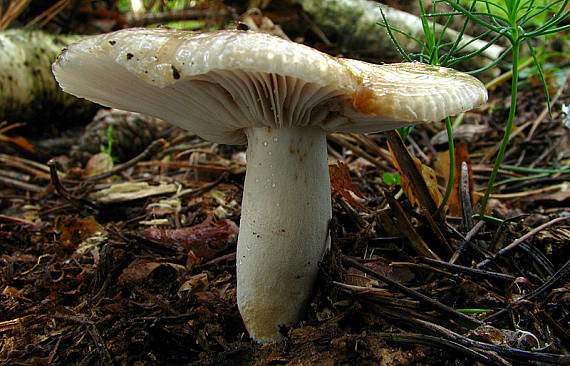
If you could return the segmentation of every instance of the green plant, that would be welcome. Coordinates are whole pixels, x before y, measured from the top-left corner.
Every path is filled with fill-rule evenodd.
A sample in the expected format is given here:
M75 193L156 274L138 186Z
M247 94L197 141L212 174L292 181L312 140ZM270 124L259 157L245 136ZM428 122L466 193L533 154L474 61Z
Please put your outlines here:
M461 50L461 37L464 33L469 21L465 21L459 34L454 42L443 42L445 33L452 21L454 14L448 16L442 30L437 32L435 22L430 23L427 19L431 16L426 13L422 0L418 0L421 12L420 17L424 34L424 40L420 40L404 32L390 26L381 8L380 9L384 23L377 23L386 28L387 32L404 59L409 62L417 61L434 65L450 67L454 64L466 58L456 57L455 53ZM448 116L445 121L448 136L449 156L449 173L448 182L443 200L438 209L439 213L446 205L452 191L455 165L454 143L451 120ZM420 53L411 54L407 53L399 44L394 35L394 32L401 34L413 40L420 46ZM413 126L397 129L404 141L413 128ZM436 4L434 1L434 12L436 8Z
M481 1L474 0L472 4L479 2L485 4L485 10L476 12L465 8L457 2L443 0L459 14L497 34L508 40L510 44L509 50L512 54L511 103L503 139L498 152L481 205L480 216L484 216L488 200L494 184L495 179L503 158L511 133L516 112L518 83L519 74L518 70L520 50L523 44L527 45L544 87L545 94L548 105L550 105L548 90L542 69L531 41L531 39L557 33L570 28L570 25L558 26L570 13L566 8L569 0L556 0L544 5L539 5L533 0L505 0L503 4L487 0ZM544 23L537 23L535 19L546 14L550 15Z
M112 146L115 141L114 135L115 133L113 125L109 125L107 129L107 146L100 144L100 148L101 152L106 154L110 157L112 162L116 162L118 160L117 158L112 156Z
M561 32L570 29L570 25L559 25L570 13L568 6L569 0L540 1L532 0L472 0L469 6L461 5L466 1L452 0L435 0L433 13L426 14L421 0L420 1L421 17L424 30L425 41L420 41L408 35L389 26L383 14L384 24L394 42L397 42L392 32L396 31L417 41L423 47L420 56L414 55L417 60L451 67L458 63L482 53L483 49L478 50L466 55L457 56L459 52L466 48L459 38L454 42L442 43L442 35L448 27L453 16L464 16L464 22L459 35L463 35L469 22L478 24L487 30L475 38L493 37L488 41L487 47L502 39L507 39L510 45L503 54L488 66L470 73L475 73L483 71L495 66L510 53L512 60L510 67L511 73L511 103L503 138L481 203L480 218L485 215L487 203L491 192L511 134L516 111L519 74L519 57L522 45L527 45L533 61L544 88L547 103L550 107L550 100L544 74L531 40ZM439 37L435 37L435 21L430 28L427 18L448 17L443 29ZM446 3L453 11L443 12L437 12L435 8L438 3ZM450 134L451 127L446 120L450 145L450 152L452 152L452 138ZM412 57L407 55L398 44L398 48L406 60L413 61ZM440 57L438 53L446 46L447 52Z
M382 176L382 178L385 184L390 185L401 185L401 178L399 174L397 173L383 173Z

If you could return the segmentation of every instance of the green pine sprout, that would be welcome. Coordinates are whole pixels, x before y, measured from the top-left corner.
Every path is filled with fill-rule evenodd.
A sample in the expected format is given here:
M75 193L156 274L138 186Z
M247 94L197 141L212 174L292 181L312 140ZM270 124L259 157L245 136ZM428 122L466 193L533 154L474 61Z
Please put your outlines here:
M419 3L421 13L420 17L424 34L425 41L421 41L414 37L389 25L387 18L380 7L381 15L384 23L377 23L381 26L385 27L389 36L404 59L409 62L417 61L434 65L450 67L450 63L457 61L457 57L453 56L455 53L461 51L466 45L460 47L462 36L467 28L468 20L465 21L455 42L449 43L443 43L443 36L451 23L454 13L449 15L438 37L435 30L436 23L432 22L431 27L428 21L429 14L426 14L422 1L420 0ZM435 214L439 213L445 207L452 192L455 163L454 144L451 120L448 116L445 121L448 136L449 156L449 176L445 194L442 202ZM405 36L411 39L419 45L421 52L416 54L408 54L400 45L394 36L394 32ZM397 129L404 141L413 128L412 126ZM447 48L450 50L441 54L441 51ZM436 6L434 2L434 11ZM482 49L477 52L483 52Z
M397 173L383 173L382 176L382 178L385 184L390 185L401 185L401 178L399 174Z
M107 154L110 158L111 156L111 161L115 162L118 161L118 157L113 157L112 152L112 146L115 141L114 135L115 133L113 125L109 125L107 129L107 147L100 143L100 150L101 152Z
M483 314L487 313L492 310L490 309L479 309L472 308L468 309L455 309L459 312L465 314Z
M467 72L474 75L496 66L506 55L511 54L511 104L503 138L482 200L479 217L485 217L486 207L511 134L516 110L519 70L519 56L522 45L526 45L530 52L533 63L542 82L547 104L550 112L550 98L542 67L531 41L536 38L555 34L570 29L570 25L560 25L570 14L570 9L566 10L570 0L541 1L531 0L473 0L467 8L462 5L466 1L434 0L434 13L426 14L421 0L419 1L425 41L421 41L389 25L381 9L381 13L384 23L377 23L386 28L388 34L405 60L427 62L435 65L451 67L477 55L501 39L509 40L510 46L493 62L480 69ZM477 23L487 30L472 40L481 39L488 36L492 36L485 47L465 55L458 55L469 43L462 44L461 39L469 22ZM456 41L442 44L443 35L454 16L462 16L464 21ZM446 126L448 131L450 156L450 175L443 204L439 207L440 211L447 202L452 184L454 166L453 139L450 133L452 129L450 121L446 119ZM405 52L394 37L394 33L402 34L418 43L422 51L418 54L410 55ZM434 19L438 17L448 17L439 38L435 36L435 21L432 30L426 18ZM452 11L438 13L435 8L438 3L444 3L451 7ZM439 52L445 49L449 49L440 56Z
M569 0L556 0L544 5L537 5L536 0L503 0L504 5L489 0L473 1L471 7L467 9L457 2L446 0L438 0L451 6L457 13L495 33L500 34L509 41L512 60L511 69L512 73L511 82L511 104L503 138L489 180L484 196L481 202L480 217L485 214L489 197L494 185L498 170L501 165L512 130L516 109L519 73L519 56L522 45L527 45L543 86L547 104L550 112L550 98L541 65L531 41L531 39L553 34L570 29L570 25L558 26L570 14L570 10L566 10ZM534 22L535 17L551 14L544 23ZM475 3L483 3L485 8L483 11L473 12ZM526 25L530 25L533 29L527 30Z

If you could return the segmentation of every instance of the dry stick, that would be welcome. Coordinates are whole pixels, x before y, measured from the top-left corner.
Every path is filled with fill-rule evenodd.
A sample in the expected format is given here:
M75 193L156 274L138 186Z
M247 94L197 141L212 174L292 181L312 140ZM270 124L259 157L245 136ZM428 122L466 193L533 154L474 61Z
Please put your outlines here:
M134 158L107 171L101 174L85 178L84 180L88 182L93 181L104 179L110 177L131 167L135 165L142 160L155 154L162 148L167 146L168 144L165 140L161 138L152 142L144 151Z
M101 350L103 355L104 361L103 359L104 364L109 365L113 365L113 360L106 345L97 328L95 324L91 323L87 328L88 332L92 338L95 343L95 347Z
M459 281L465 279L459 275L455 273L451 273L450 271L432 266L428 264L411 262L391 262L390 265L391 268L396 267L419 268L418 269L437 273L454 279ZM445 263L446 262L440 261L436 262L441 262Z
M350 218L351 220L356 226L360 228L360 229L365 228L369 225L367 221L359 215L357 211L346 202L343 198L338 195L334 195L338 197L339 198L334 201L337 202L343 208Z
M537 127L548 114L549 110L548 106L543 109L543 110L537 118L533 121L529 121L521 125L511 134L509 138L509 142L517 136L525 131L528 126L532 124L532 127L527 138L524 141L529 142ZM550 101L550 105L553 105L558 99L560 97L566 86L566 82L570 74L570 69L564 81L561 85L556 94ZM483 162L487 161L497 154L499 149L499 145L497 145L489 151L481 160Z
M146 167L148 166L153 167L178 168L194 169L206 171L219 173L228 172L232 172L233 169L230 167L214 165L209 165L195 164L179 161L173 161L169 162L165 161L159 161L151 160L137 163L137 166Z
M100 335L99 331L96 327L95 322L87 318L83 315L70 315L59 313L55 313L51 316L56 319L62 319L60 320L75 322L80 324L85 325L87 331L91 336L97 348L101 349L106 362L103 364L112 365L112 359L110 354L105 343Z
M40 177L49 178L49 168L44 164L39 163L34 161L19 157L4 154L0 154L0 163L12 167L16 168L25 172Z
M458 250L455 252L449 262L450 264L454 264L462 253L463 253L470 243L473 237L484 227L485 223L484 221L479 221L467 234L464 239L459 246Z
M326 35L312 19L303 11L299 12L303 18L304 21L308 23L310 28L321 40L327 46L331 46L332 42L330 41Z
M467 346L439 337L421 334L411 333L401 333L397 334L389 333L372 333L375 335L387 341L390 341L398 343L405 343L415 345L419 344L441 348L447 348L457 352L462 353L482 363L487 365L491 364L496 365L510 365L510 363L503 362L495 355L491 355L486 352L484 353L476 351Z
M529 232L502 249L490 258L487 259L477 264L477 268L482 268L486 266L493 261L502 256L519 245L521 243L533 236L539 232L549 227L558 222L570 219L570 217L559 217L548 222L534 229Z
M47 162L48 167L49 165L50 171L51 183L60 196L74 206L82 210L86 205L90 208L95 210L99 210L99 207L95 204L87 200L80 198L76 198L71 195L63 186L60 181L56 167L56 162L52 159Z
M336 281L332 281L332 284L339 287L344 291L355 295L362 296L368 301L385 305L393 306L397 306L400 310L404 308L407 309L419 309L420 305L419 301L409 300L396 298L386 290L380 288L354 285Z
M3 176L0 176L0 183L2 183L8 186L10 186L23 190L37 193L43 191L43 188L39 186L28 183L23 182L19 180Z
M505 365L510 365L510 363L506 362L503 358L492 352L480 348L476 350L472 349L475 348L461 339L462 336L451 331L444 326L436 324L426 320L424 320L417 316L408 316L409 311L405 312L397 308L390 308L375 304L371 304L371 308L380 315L389 317L398 321L401 328L403 323L407 323L407 325L427 331L432 334L437 334L439 339L458 344L462 344L462 346L466 346L474 352L488 356L489 359L494 361L494 364ZM489 365L489 362L484 363Z
M52 364L53 366L53 361L58 353L61 341L65 336L64 335L60 335L57 340L55 345L51 351L49 356L47 360L47 364Z
M51 21L54 17L68 6L70 2L69 0L60 0L55 4L50 7L30 21L26 24L25 28L29 28L35 24L41 21L41 22L37 28L41 28Z
M14 0L16 1L11 1L8 7L0 19L0 31L4 30L26 9L31 0Z
M360 144L367 147L367 148L375 153L378 157L382 157L386 162L391 162L392 158L391 153L385 149L384 149L377 145L375 141L369 136L363 134L351 133L350 136L356 140Z
M419 171L414 161L405 146L398 132L394 131L387 131L385 133L393 153L402 171L410 183L410 185L419 201L424 215L427 219L429 225L433 232L439 239L442 243L442 249L445 250L447 255L451 255L453 251L437 225L436 221L440 222L444 219L442 215L434 214L438 208L430 193L423 176ZM435 258L432 254L428 256ZM429 253L433 253L430 249Z
M438 208L432 197L426 184L422 176L406 148L399 134L395 131L386 131L385 133L391 148L404 174L410 183L411 186L422 207L428 212L432 214L436 212ZM437 214L434 219L441 221L443 216Z
M534 168L544 160L544 159L552 154L552 152L559 148L559 144L552 142L550 142L551 146L547 149L537 158L532 161L528 166L528 168L532 169ZM522 161L524 157L522 156L525 155L521 153L518 161L516 165L520 165L520 161ZM562 173L558 173L555 175L559 175ZM559 142L562 142L560 138Z
M503 199L521 198L536 195L538 195L550 192L563 190L567 188L567 184L563 183L558 184L538 189L520 192L503 194L490 194L489 196L490 198ZM476 192L475 194L479 196L483 196L483 193Z
M471 198L471 193L469 187L469 173L467 164L464 160L461 165L460 180L459 190L460 196L462 213L463 225L465 232L471 231L473 227L473 214Z
M355 260L343 255L342 260L343 264L347 266L351 266L385 283L390 287L415 299L419 300L433 308L434 308L448 315L452 318L462 323L469 328L474 328L483 325L484 323L469 316L459 312L448 306L403 285L361 264Z
M496 318L505 313L508 309L513 307L517 304L523 302L531 300L542 293L546 291L558 283L566 280L570 274L570 260L565 263L563 267L556 272L550 279L546 281L535 291L526 295L507 305L507 307L502 309L499 311L486 317L485 321L488 322Z
M532 122L532 126L527 137L524 142L530 141L539 125L544 119L548 114L550 110L547 105L543 110L537 118ZM570 68L566 75L564 80L561 84L555 95L551 100L550 105L553 105L558 99L567 86L567 82L570 77Z
M4 223L22 225L34 225L34 223L30 221L15 217L11 217L6 215L0 214L0 223Z
M454 251L449 242L445 237L443 233L440 228L435 221L432 215L424 209L422 208L422 212L434 234L435 234L439 241L442 245L438 249L444 250L447 257L451 256L454 252Z
M517 276L513 276L505 274L478 269L463 266L455 264L442 261L436 260L426 257L420 257L419 260L424 263L430 264L434 266L439 266L451 270L455 272L461 272L472 276L473 277L486 278L497 279L506 281L511 282L515 280Z
M327 139L335 143L340 145L345 148L350 150L357 155L365 159L380 169L384 170L385 168L378 160L368 153L360 148L360 147L351 143L345 139L343 135L337 134L331 134L327 136Z
M407 216L398 201L387 192L384 193L384 194L395 216L398 221L396 225L407 238L412 247L418 254L436 259L440 259L429 247L415 229L408 219Z
M229 174L228 172L224 172L216 178L216 180L212 182L206 183L195 189L189 189L181 191L176 194L176 198L179 198L194 195L200 194L200 193L209 191L228 178Z
M514 358L528 360L532 358L533 360L560 364L563 360L570 360L569 356L547 353L542 353L526 351L506 346L488 344L483 342L473 340L439 325L418 319L413 319L413 322L417 325L437 333L446 338L472 348L477 348L495 352L500 355Z

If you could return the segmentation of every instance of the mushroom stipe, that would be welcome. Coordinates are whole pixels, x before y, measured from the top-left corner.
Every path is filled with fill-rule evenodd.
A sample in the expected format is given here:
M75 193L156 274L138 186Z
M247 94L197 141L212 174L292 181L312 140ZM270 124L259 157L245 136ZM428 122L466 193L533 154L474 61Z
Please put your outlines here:
M318 272L318 264L330 244L328 225L332 215L325 135L332 132L378 132L418 123L439 120L484 104L488 96L483 84L471 76L449 69L416 63L377 65L349 59L336 58L306 46L263 33L240 30L194 33L165 28L133 28L91 37L69 46L52 65L54 75L64 91L110 107L149 114L189 130L213 142L229 144L248 144L246 173L237 251L237 288L238 306L250 336L261 342L281 339L279 326L302 319Z

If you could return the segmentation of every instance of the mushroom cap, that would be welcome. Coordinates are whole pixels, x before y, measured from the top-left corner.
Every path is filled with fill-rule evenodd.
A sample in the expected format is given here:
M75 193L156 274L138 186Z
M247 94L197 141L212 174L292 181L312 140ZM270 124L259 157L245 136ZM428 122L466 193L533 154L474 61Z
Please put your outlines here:
M157 117L191 131L211 141L229 144L246 143L245 127L287 127L316 125L328 132L378 132L416 123L441 119L473 108L486 102L487 94L483 84L473 77L450 69L415 63L376 65L349 59L336 58L306 46L263 33L235 30L195 33L166 28L130 28L85 39L70 46L62 52L52 66L52 71L64 91L109 107L139 112Z

